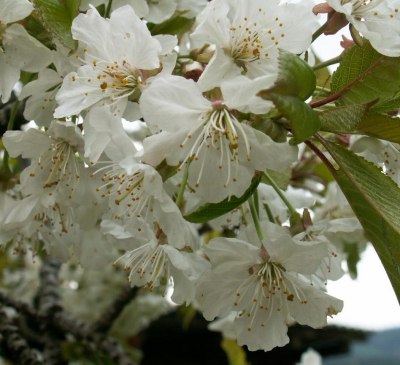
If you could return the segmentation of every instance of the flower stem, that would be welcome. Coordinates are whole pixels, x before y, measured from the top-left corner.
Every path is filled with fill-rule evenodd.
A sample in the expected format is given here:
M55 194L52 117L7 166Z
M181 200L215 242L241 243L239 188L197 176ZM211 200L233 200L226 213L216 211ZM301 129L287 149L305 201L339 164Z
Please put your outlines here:
M182 179L177 197L175 202L179 209L180 208L181 208L183 204L184 200L184 192L187 184L189 173L189 169L190 163L188 160L185 164L185 166Z
M259 217L257 213L257 210L254 198L254 195L252 195L248 201L250 208L250 210L254 224L257 234L261 242L263 242L264 238L264 237L260 224Z
M305 143L321 160L326 166L333 175L336 175L337 171L330 161L328 159L316 145L309 140L306 140ZM316 138L324 145L325 141L322 137L316 134Z
M111 11L113 0L109 0L107 6L105 13L105 18L109 18L111 13Z
M20 103L21 102L17 99L15 102L13 107L11 111L8 123L7 130L11 131L12 130L14 129L14 124L16 116Z
M321 35L323 34L327 26L327 22L323 24L320 28L316 30L312 36L312 43Z
M263 205L268 217L269 221L272 223L276 224L276 221L273 215L273 213L269 205L264 203Z
M269 182L280 198L287 207L291 215L295 214L297 213L295 209L288 200L285 195L273 179L267 172L264 172L264 175Z
M323 68L340 62L342 58L342 54L341 54L338 56L333 58L317 64L311 68L315 71Z
M14 126L15 120L20 103L21 102L17 99L15 102L13 107L11 111L7 127L7 130L10 131L14 129ZM8 152L5 148L4 150L3 159L3 163L4 173L6 173L6 175L11 175L12 172L11 172L9 164L9 156Z

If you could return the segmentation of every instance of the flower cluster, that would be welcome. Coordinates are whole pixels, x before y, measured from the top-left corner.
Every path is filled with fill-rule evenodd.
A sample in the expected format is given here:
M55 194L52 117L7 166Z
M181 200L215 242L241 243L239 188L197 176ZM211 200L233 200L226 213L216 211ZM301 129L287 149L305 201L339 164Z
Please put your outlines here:
M72 50L55 38L45 46L26 32L24 21L34 9L28 0L0 0L0 93L3 103L8 101L22 70L32 76L21 80L19 98L25 101L24 117L37 123L35 127L21 131L9 130L3 136L4 156L31 160L19 175L19 182L0 194L0 245L12 241L15 246L35 248L35 241L43 244L46 253L67 262L77 262L87 270L115 267L126 271L130 285L165 292L173 287L172 301L179 304L191 304L227 336L252 350L268 350L288 343L287 326L295 322L318 328L326 325L327 318L342 311L342 301L327 294L327 280L338 280L344 273L342 263L348 258L346 248L350 245L361 251L366 243L361 226L335 184L309 173L316 163L315 156L301 144L295 144L296 128L290 123L291 117L312 110L304 101L311 95L291 86L299 75L285 77L284 53L296 59L288 72L312 69L306 63L322 17L313 13L341 13L382 55L400 56L400 22L397 1L329 1L314 8L314 1L264 0L224 0L202 1L180 0L82 1L71 26L71 35L76 48ZM398 149L389 143L376 163L387 167L390 175L398 182ZM185 24L185 29L175 29L169 19L178 19Z

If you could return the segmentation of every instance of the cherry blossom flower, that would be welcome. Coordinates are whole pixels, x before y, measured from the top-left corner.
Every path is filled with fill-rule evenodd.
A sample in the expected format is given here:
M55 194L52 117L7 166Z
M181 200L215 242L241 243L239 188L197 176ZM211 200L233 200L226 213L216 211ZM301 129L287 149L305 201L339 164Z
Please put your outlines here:
M84 54L83 59L84 65L78 68L77 72L70 73L64 79L63 84L56 97L59 105L55 112L54 117L59 118L74 115L99 103L112 107L113 113L120 116L125 115L127 119L134 120L139 117L137 103L147 78L159 72L160 62L160 56L163 52L163 48L159 40L151 36L144 22L141 21L130 6L123 6L112 12L110 19L103 19L95 9L91 9L85 14L78 15L73 21L72 30L73 37L78 41ZM174 46L170 41L170 37L166 37L169 47Z
M257 0L250 2L238 0L214 0L208 4L206 8L198 17L198 25L191 37L199 46L205 43L215 45L216 51L199 80L202 90L208 90L219 85L221 81L244 73L248 77L253 78L270 73L277 57L279 48L295 53L305 52L311 43L311 37L313 32L318 26L316 18L312 13L312 2L306 1L295 3L282 2L278 0Z
M335 10L336 12L344 14L346 18L364 37L368 39L376 50L384 55L394 57L400 56L400 1L396 0L326 0L329 6L328 10Z
M203 275L197 288L196 298L205 318L211 320L217 317L223 317L234 311L236 315L232 325L239 345L246 345L251 350L270 350L275 347L285 345L289 340L287 336L287 324L293 321L316 328L326 325L326 317L336 314L344 307L342 301L326 294L323 287L314 274L327 253L325 244L304 245L294 242L290 236L283 228L265 222L263 226L268 236L262 243L249 243L240 239L214 238L203 248L212 265L212 271Z
M28 72L38 72L51 63L51 52L43 45L29 34L21 24L15 23L19 20L26 18L33 10L33 6L28 0L0 0L0 94L3 104L9 100L12 90L19 78L21 69Z
M276 143L268 136L237 120L234 110L262 112L271 109L271 104L255 96L256 92L262 88L266 88L272 83L273 77L269 76L252 82L244 77L222 84L223 99L207 100L194 82L180 77L171 76L155 80L143 94L141 101L141 108L146 121L152 131L161 132L145 139L144 144L143 161L156 167L165 157L168 164L172 166L183 166L189 162L189 186L208 202L217 202L232 195L241 196L248 187L256 171L262 171L267 168L281 170L286 169L297 156L296 148L286 143Z
M80 131L72 122L53 122L47 132L45 132L32 128L25 131L7 131L3 138L3 142L9 153L13 157L20 155L24 158L29 158L33 161L21 174L21 190L25 196L38 196L43 206L52 206L57 200L72 199L73 195L77 192L81 174L84 168L83 163L76 156L83 153L83 139Z

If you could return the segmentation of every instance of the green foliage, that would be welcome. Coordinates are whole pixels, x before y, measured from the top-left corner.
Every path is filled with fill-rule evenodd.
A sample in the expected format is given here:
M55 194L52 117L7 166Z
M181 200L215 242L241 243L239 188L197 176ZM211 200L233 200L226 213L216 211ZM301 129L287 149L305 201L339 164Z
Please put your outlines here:
M276 171L267 169L267 172L269 176L273 179L276 184L280 189L285 190L288 188L291 177L292 172L291 169L290 169L283 171ZM266 178L264 174L263 175L261 181L262 182L266 184L270 185L270 181Z
M386 114L380 114L369 110L371 106L368 104L356 104L352 105L347 105L324 111L318 114L321 122L321 130L341 134L362 134L396 143L400 143L400 118L390 116Z
M358 131L361 133L366 134L370 136L389 141L397 143L400 143L400 119L386 115L374 113L371 112L366 114L360 122L358 126Z
M261 175L258 175L253 178L251 185L241 197L231 197L224 200L218 203L208 203L203 205L195 211L185 216L186 220L193 223L205 223L209 221L225 214L229 212L238 207L246 201L247 201L257 188L261 180Z
M354 105L347 105L330 109L319 113L319 118L321 122L321 130L327 131L335 133L343 134L348 133L354 133L358 128L359 123L360 123L369 107L368 104L356 104Z
M280 50L278 62L279 64L279 72L277 80L272 88L261 91L258 95L264 99L271 100L280 113L289 121L293 136L292 143L297 144L303 142L318 131L320 127L320 122L318 116L304 101L314 92L316 85L316 78L313 71L306 62L302 60L297 56L286 51Z
M356 279L358 274L357 269L357 264L360 260L361 258L359 252L359 248L357 244L357 242L344 242L343 245L343 249L346 256L347 263L347 267L350 275L352 279Z
M221 342L221 346L227 356L229 365L248 365L248 362L246 360L246 353L244 349L236 343L236 341L229 339L225 339Z
M377 167L373 164L342 147L332 143L327 144L328 150L332 155L340 168L335 174L335 178L349 202L353 210L363 227L369 240L371 241L383 264L399 301L400 301L400 218L399 214L400 198L400 189L393 180L388 177Z
M72 37L71 30L72 21L77 16L80 4L80 0L33 0L33 3L38 14L44 26L51 35L53 40L57 40L70 49L75 49L75 42Z
M387 57L380 54L372 48L368 42L364 42L363 47L355 46L344 53L343 58L339 67L332 77L332 93L343 92L343 94L338 100L338 104L342 105L357 104L364 104L373 101L377 101L372 109L380 112L391 111L400 107L400 67L400 58L396 57Z
M304 61L294 54L280 49L279 52L278 64L279 70L278 76L274 86L267 93L272 93L289 96L296 96L302 100L305 100L313 94L316 86L316 77L311 67Z
M270 100L272 100L276 107L282 114L287 119L290 121L293 135L292 143L297 144L306 140L317 132L320 128L320 121L316 112L299 98L295 96L283 96L276 94L270 94Z
M194 23L195 19L192 19L181 16L182 12L177 12L174 16L167 20L159 24L153 24L151 23L147 25L152 35L167 34L180 36L186 32L190 30Z

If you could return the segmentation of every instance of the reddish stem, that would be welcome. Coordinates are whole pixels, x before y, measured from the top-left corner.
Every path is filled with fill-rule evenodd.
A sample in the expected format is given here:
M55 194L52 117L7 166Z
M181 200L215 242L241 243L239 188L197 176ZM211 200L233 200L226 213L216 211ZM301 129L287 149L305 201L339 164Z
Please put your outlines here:
M306 140L305 143L321 160L327 167L333 175L335 175L337 171L335 168L328 159L318 147L313 143L309 140Z

